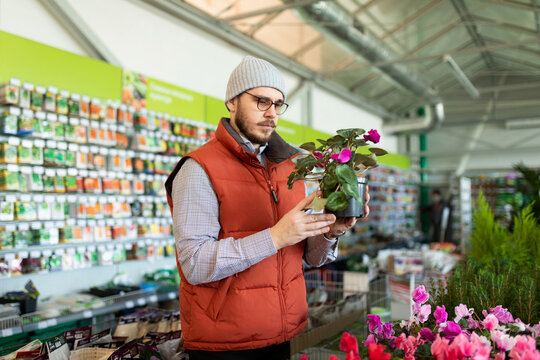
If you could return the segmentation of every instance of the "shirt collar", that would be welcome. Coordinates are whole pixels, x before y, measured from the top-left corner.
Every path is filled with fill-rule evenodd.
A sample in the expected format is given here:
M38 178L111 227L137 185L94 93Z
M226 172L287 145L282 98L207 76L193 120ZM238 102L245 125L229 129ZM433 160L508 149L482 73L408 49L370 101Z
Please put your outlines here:
M252 142L243 136L239 134L238 134L241 138L243 140L243 144L248 148L250 152L254 154L255 153L255 149ZM259 155L260 153L261 155L268 145L268 143L263 144L265 145L260 145L259 150Z

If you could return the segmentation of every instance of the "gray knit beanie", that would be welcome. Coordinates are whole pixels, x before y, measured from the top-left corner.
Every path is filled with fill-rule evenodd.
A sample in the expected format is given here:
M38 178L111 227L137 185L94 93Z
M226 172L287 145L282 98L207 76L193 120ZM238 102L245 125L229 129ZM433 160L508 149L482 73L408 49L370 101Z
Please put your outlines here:
M236 68L232 72L229 79L226 91L225 103L247 90L258 87L271 87L280 91L283 95L285 102L286 92L284 80L279 70L270 63L264 60L250 56L246 56Z

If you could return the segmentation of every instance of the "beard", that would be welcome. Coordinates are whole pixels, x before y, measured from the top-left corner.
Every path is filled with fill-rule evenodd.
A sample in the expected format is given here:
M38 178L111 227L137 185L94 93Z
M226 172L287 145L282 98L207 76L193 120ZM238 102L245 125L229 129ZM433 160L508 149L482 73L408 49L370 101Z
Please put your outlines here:
M235 119L236 124L242 135L252 143L260 145L265 145L269 140L274 132L274 130L270 131L266 134L264 132L260 133L256 132L258 126L263 125L272 125L274 128L275 126L274 122L270 120L261 122L256 124L251 124L243 112L242 112L240 104L239 104Z

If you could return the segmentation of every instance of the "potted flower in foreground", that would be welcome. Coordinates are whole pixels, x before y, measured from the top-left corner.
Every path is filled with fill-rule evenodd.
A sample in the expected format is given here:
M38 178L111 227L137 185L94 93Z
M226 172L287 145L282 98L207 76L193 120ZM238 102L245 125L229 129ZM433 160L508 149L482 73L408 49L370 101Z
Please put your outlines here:
M377 167L377 156L388 154L385 150L374 147L369 147L370 155L356 153L362 147L368 145L368 141L374 144L379 142L380 136L376 130L372 129L365 135L365 130L357 128L337 130L337 134L326 140L320 139L316 140L321 144L318 148L314 142L303 143L300 147L306 151L297 162L293 172L289 175L288 183L290 189L296 180L318 181L320 189L323 193L323 198L317 198L307 207L319 211L325 208L339 217L362 217L364 213L364 194L367 181L365 177L357 176L364 173L367 169Z

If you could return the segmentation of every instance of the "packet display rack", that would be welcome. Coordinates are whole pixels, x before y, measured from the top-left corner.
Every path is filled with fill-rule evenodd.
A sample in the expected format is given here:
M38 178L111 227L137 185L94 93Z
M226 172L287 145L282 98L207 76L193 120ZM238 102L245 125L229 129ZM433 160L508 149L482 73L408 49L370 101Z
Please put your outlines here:
M130 258L137 259L146 257L144 253L174 254L170 213L163 184L167 176L184 154L200 146L214 136L215 127L204 123L142 108L137 110L124 104L73 93L51 86L45 87L13 79L0 86L0 277L117 263Z

